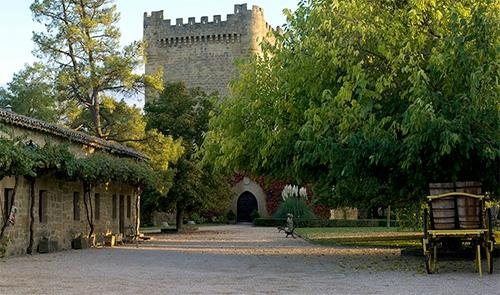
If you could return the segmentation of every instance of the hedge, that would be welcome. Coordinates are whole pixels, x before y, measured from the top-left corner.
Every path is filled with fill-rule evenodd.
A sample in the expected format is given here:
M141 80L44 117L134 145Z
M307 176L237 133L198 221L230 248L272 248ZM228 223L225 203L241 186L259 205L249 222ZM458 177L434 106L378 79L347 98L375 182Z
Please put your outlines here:
M387 226L387 219L368 219L346 220L339 220L331 219L333 220L323 219L298 219L293 221L295 221L298 227L382 227ZM253 221L255 226L273 227L282 226L286 224L286 219L274 219L258 218ZM395 220L391 220L391 227L395 227L398 226L399 222Z

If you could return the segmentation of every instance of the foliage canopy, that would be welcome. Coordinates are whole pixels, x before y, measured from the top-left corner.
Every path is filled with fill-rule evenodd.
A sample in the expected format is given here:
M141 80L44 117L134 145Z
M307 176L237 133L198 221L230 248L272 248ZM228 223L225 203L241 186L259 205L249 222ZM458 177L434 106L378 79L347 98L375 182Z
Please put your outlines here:
M36 46L36 55L45 61L46 66L54 73L55 86L61 96L78 104L84 112L88 112L93 124L92 128L86 130L100 137L110 137L103 128L109 121L102 113L103 96L118 92L125 93L136 93L146 84L155 87L161 88L161 78L136 74L135 70L142 64L143 46L141 42L135 42L123 48L119 44L120 33L117 24L119 17L113 0L67 0L61 1L35 0L30 7L35 20L45 26L45 30L33 33L33 40Z
M276 45L264 44L264 54L241 66L239 77L233 82L231 95L221 103L221 112L210 121L210 128L204 144L205 160L229 170L249 171L314 184L315 194L331 205L347 204L361 206L399 204L418 200L427 194L427 183L466 180L480 180L486 190L497 194L500 151L499 51L500 5L497 0L477 1L445 1L423 0L402 1L386 0L380 1L354 0L348 1L316 0L301 1L296 12L285 11L288 21L284 33L276 35Z
M162 93L157 98L147 102L145 106L146 119L149 128L156 128L162 133L181 141L185 152L173 166L175 173L172 186L167 195L169 205L175 204L178 215L178 227L182 217L182 211L185 210L189 213L195 210L202 213L211 212L219 213L226 208L230 195L227 180L220 172L215 171L210 164L202 165L196 153L208 128L209 114L214 111L213 102L218 97L208 95L198 88L189 89L182 83L167 83ZM156 200L153 204L159 204Z

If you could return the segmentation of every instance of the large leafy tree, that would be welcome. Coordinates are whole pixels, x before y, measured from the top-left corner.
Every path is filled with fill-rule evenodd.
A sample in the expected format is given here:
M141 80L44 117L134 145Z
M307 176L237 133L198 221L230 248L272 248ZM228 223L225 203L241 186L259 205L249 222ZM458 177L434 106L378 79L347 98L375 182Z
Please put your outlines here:
M264 55L240 67L240 76L233 82L231 95L221 103L221 113L210 121L210 130L204 143L205 159L229 170L247 170L314 184L315 192L332 205L345 203L359 205L403 204L425 197L428 182L467 180L481 180L485 189L497 193L500 150L500 107L498 78L499 42L499 2L495 0L481 1L384 0L380 1L356 0L346 1L317 0L301 2L296 12L287 11L288 21L284 34L277 36L275 46L264 44Z
M93 124L92 128L87 130L100 137L108 138L109 134L103 130L103 125L110 123L108 118L103 117L101 109L103 101L103 96L119 92L133 93L140 90L146 81L152 86L159 86L160 80L153 77L145 77L134 72L142 63L142 45L139 41L122 48L119 43L120 32L117 27L119 16L112 0L35 0L31 6L35 20L44 25L45 30L33 33L33 40L36 45L36 54L46 62L46 66L54 73L57 90L67 99L75 100L85 111L89 112Z
M195 211L212 210L219 211L227 205L230 195L227 181L223 174L217 172L209 165L201 165L196 153L203 141L203 137L207 130L209 116L213 109L212 102L218 97L207 95L199 88L189 89L182 83L168 83L159 97L146 103L145 108L148 128L154 128L165 134L181 141L184 148L184 153L174 166L176 171L171 188L168 193L168 203L175 204L177 216L177 228L182 227L183 214Z
M157 170L161 170L166 171L170 163L176 162L179 157L184 153L184 148L181 140L175 139L169 135L165 135L158 130L153 128L147 128L145 116L138 107L129 105L124 101L117 101L109 97L103 97L102 108L102 115L107 118L106 125L103 125L103 129L115 141L122 143L142 152L150 158L150 164ZM74 122L80 122L84 125L92 121L87 117L89 113L84 113Z
M54 86L52 73L43 63L35 63L32 65L26 65L25 68L16 73L11 81L4 87L0 88L0 106L5 107L10 106L14 112L46 121L54 123L66 120L66 114L70 114L73 109L77 106L70 101L66 101L60 98Z

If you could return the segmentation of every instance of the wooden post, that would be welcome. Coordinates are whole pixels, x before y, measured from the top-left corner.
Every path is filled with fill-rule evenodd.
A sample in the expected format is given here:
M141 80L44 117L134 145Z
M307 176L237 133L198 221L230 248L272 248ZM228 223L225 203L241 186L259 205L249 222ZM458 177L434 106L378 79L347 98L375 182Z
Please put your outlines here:
M391 227L390 223L391 213L391 206L389 205L387 209L387 228L390 228Z
M137 190L136 194L135 211L135 236L134 238L136 243L136 247L138 247L140 234L140 203L141 193L142 191L140 187Z

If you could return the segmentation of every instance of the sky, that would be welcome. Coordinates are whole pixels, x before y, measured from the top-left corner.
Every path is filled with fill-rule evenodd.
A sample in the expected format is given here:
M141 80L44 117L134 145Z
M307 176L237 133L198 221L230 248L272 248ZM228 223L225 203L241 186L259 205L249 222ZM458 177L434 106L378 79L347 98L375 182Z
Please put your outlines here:
M123 0L116 0L116 4L121 16L119 24L122 35L121 41L123 46L133 41L142 39L143 18L144 12L164 10L164 19L184 18L185 23L188 17L196 17L196 22L200 21L200 16L208 16L210 21L213 15L222 15L222 20L226 19L227 14L233 13L235 4L243 4L245 0ZM32 20L32 15L29 7L33 0L0 0L0 40L2 40L0 47L0 86L4 85L11 80L14 73L22 69L25 64L32 63L35 59L32 54L34 46L31 39L33 30L38 30L42 28ZM285 23L285 18L282 13L283 8L289 8L293 10L297 7L298 0L256 0L247 2L249 10L253 4L263 8L266 20L274 27Z

